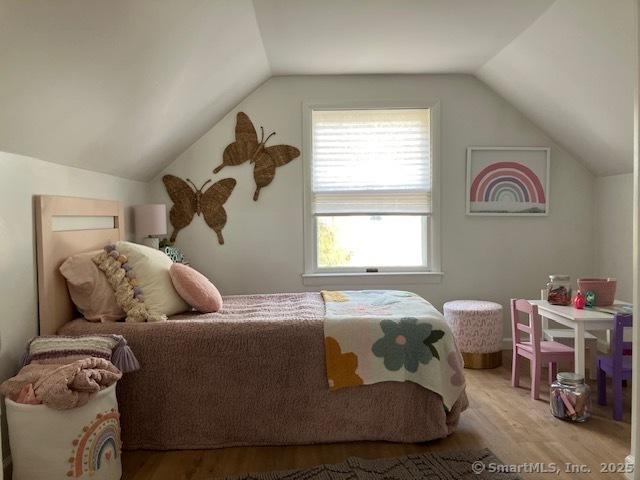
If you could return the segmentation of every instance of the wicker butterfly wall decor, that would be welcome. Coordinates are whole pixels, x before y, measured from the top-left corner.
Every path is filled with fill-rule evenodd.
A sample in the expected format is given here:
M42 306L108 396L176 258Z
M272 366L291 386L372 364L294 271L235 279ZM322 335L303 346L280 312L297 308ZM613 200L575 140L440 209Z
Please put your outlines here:
M227 215L223 205L228 199L236 185L236 180L231 178L222 179L209 187L206 191L202 191L206 185L213 180L208 180L198 189L190 179L183 180L173 175L164 175L163 181L170 197L174 203L170 211L170 221L174 229L169 241L174 243L179 231L190 224L195 214L204 216L205 223L216 232L219 244L225 244L222 232L227 220Z
M266 143L276 132L271 133L265 139L264 128L260 127L261 137L259 142L255 128L248 116L241 111L237 115L237 121L235 131L235 141L227 146L223 153L223 163L213 170L214 175L226 166L239 165L247 161L254 164L253 174L256 185L256 189L252 199L257 202L261 188L268 186L274 180L276 168L286 164L301 155L299 149L288 145L277 145L266 147Z

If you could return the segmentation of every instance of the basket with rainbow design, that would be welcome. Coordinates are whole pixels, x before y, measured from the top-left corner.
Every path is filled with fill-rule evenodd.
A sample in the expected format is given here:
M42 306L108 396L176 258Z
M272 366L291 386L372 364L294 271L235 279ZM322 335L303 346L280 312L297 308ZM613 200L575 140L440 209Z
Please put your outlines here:
M43 405L30 405L17 403L5 398L13 467L13 480L38 480L77 479L110 480L120 479L122 471L120 454L121 450L120 425L115 384L98 393L89 403L81 407L67 410L55 410Z

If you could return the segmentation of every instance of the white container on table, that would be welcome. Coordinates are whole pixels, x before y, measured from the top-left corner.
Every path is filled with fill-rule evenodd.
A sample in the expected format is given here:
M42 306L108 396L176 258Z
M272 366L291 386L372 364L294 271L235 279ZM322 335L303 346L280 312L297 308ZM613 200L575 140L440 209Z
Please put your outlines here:
M56 410L44 405L21 404L5 398L14 480L66 480L73 479L116 480L121 478L121 443L119 414L114 384L99 393L88 403L84 406L67 410Z

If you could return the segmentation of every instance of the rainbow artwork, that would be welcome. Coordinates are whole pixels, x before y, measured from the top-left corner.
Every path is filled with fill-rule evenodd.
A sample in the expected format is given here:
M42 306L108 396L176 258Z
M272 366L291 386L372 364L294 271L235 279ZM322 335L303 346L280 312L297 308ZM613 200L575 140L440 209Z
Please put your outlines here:
M114 408L107 412L98 414L92 422L84 427L79 435L73 442L73 450L72 455L69 459L70 469L66 475L71 478L80 478L86 475L92 476L105 465L116 461L119 455L121 447L119 414Z
M469 189L470 213L541 214L545 214L547 209L547 200L544 186L537 174L530 168L522 163L511 161L502 161L491 163L474 176Z

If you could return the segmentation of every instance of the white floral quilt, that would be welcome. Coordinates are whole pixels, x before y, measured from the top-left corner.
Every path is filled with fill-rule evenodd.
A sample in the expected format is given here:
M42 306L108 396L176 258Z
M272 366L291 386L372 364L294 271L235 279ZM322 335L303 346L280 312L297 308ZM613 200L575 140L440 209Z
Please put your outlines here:
M333 390L346 387L389 381L412 381L440 395L446 408L450 409L464 390L465 384L462 359L451 332L442 315L428 302L419 296L409 292L386 290L363 290L359 291L322 291L326 307L324 326L326 362L329 387Z

